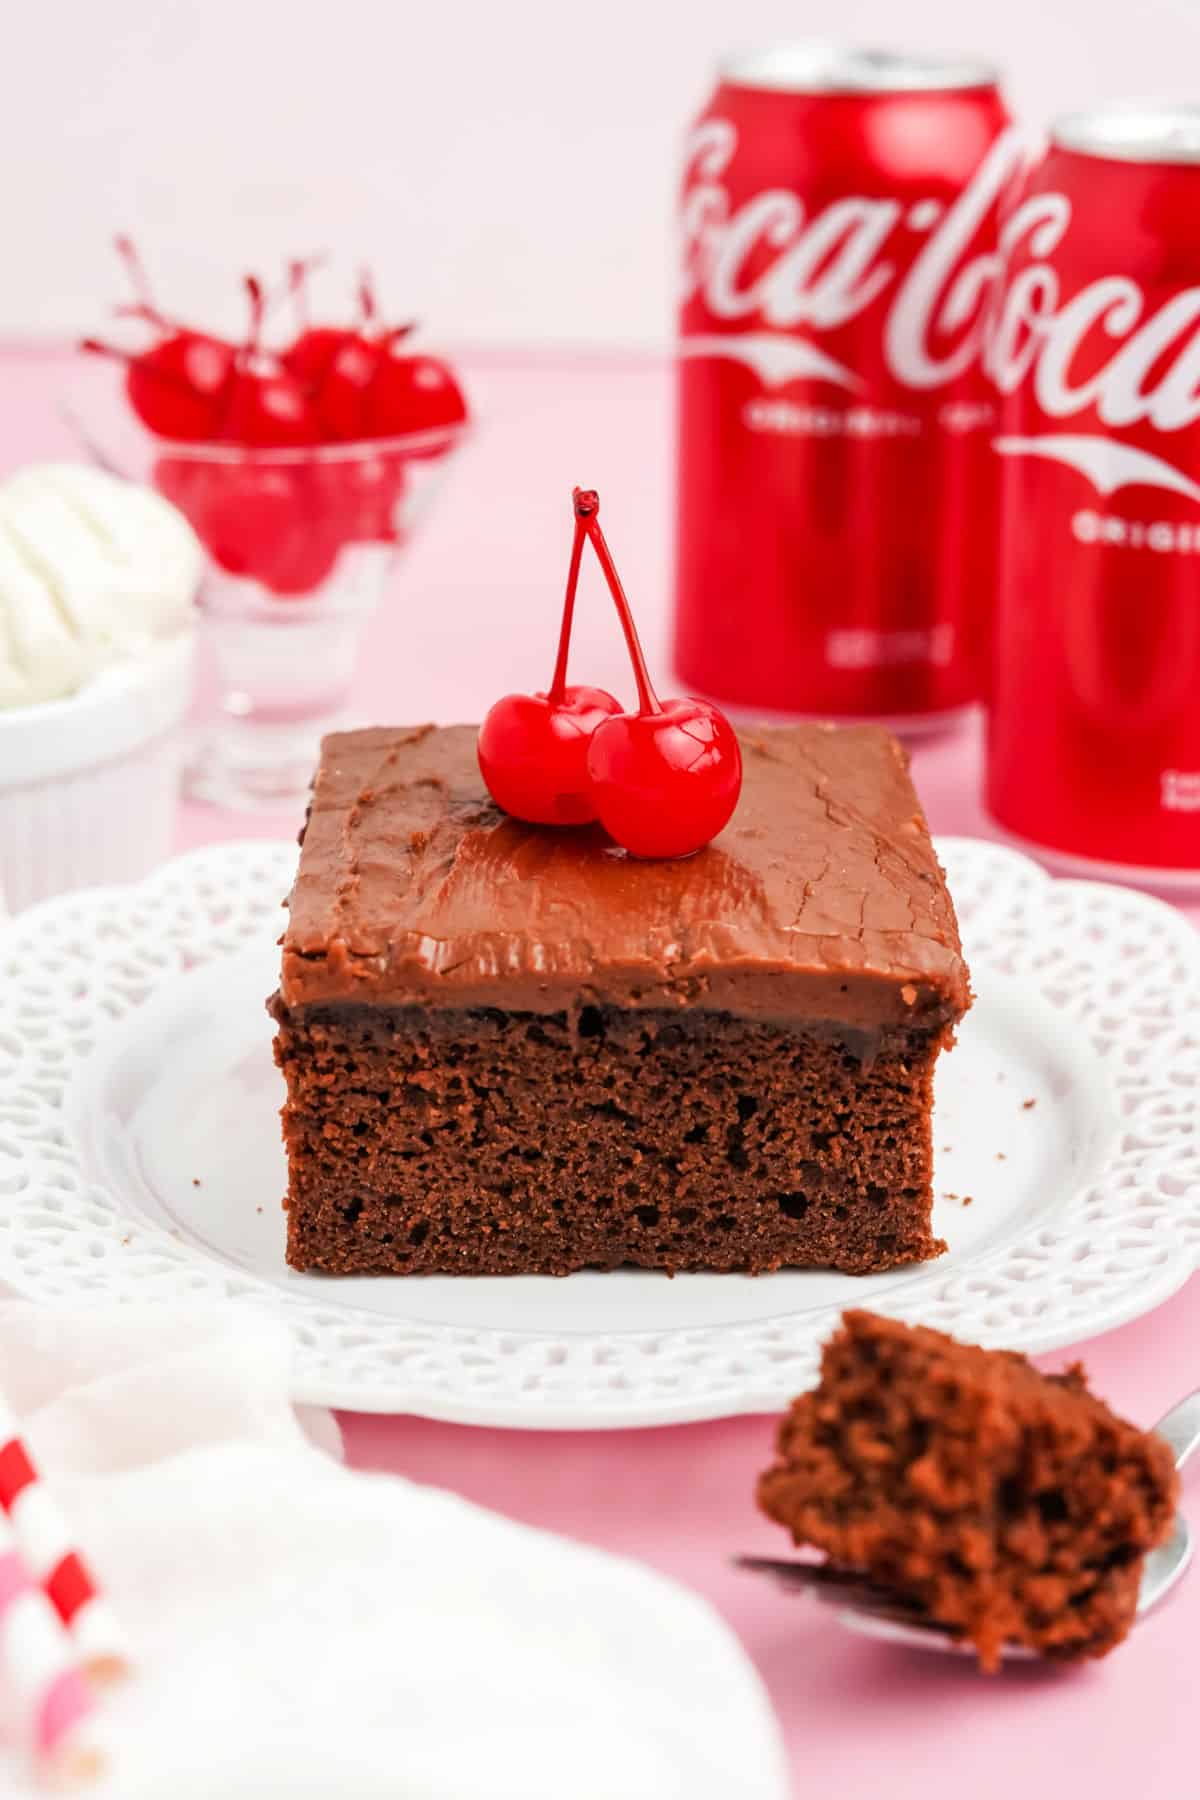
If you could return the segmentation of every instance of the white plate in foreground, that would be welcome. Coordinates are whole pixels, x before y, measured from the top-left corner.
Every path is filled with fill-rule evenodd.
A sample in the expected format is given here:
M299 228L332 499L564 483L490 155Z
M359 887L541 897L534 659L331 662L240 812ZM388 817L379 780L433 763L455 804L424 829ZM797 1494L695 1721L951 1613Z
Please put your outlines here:
M598 1428L658 1423L777 1408L812 1379L819 1345L844 1306L860 1304L990 1344L1040 1351L1075 1341L1145 1312L1174 1291L1200 1260L1200 1135L1195 1098L1200 1067L1200 947L1189 925L1163 904L1112 886L1052 881L1020 855L992 846L954 839L942 844L979 998L937 1077L935 1226L951 1247L939 1262L868 1278L790 1271L757 1278L622 1271L554 1278L312 1278L286 1269L280 1197L286 1183L276 1115L281 1096L263 1001L275 983L280 907L296 852L283 844L233 844L184 856L138 887L74 894L24 915L0 940L0 1279L40 1299L227 1299L273 1306L289 1319L296 1339L295 1397L345 1407L512 1426Z

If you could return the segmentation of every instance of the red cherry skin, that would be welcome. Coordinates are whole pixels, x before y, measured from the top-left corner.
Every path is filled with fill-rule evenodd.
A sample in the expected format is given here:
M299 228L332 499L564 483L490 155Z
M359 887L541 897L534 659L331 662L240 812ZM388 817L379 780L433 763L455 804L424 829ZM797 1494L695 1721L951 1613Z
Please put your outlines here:
M191 457L170 455L157 458L152 471L152 481L155 488L184 514L207 547L207 540L202 525L206 502L208 469L206 465Z
M729 823L741 789L741 755L737 738L725 715L704 701L684 698L664 701L660 712L625 714L602 721L593 732L587 748L587 769L597 816L609 835L632 855L644 858L674 858L689 855L711 841Z
M336 537L309 530L303 537L296 536L291 539L288 553L275 558L264 584L275 598L281 601L309 599L333 573L342 545Z
M237 354L233 346L205 334L182 331L172 334L130 361L125 380L127 397L139 420L156 435L174 441L204 442L218 437L226 407Z
M400 537L400 510L405 483L403 464L397 457L367 454L343 458L327 457L311 465L314 516L330 526L344 543L359 542L396 543Z
M280 599L310 595L331 573L343 541L330 519L313 506L307 469L280 466L223 464L169 456L157 462L153 475L157 489L187 516L214 562L228 574L256 580Z
M619 702L608 692L587 686L567 686L560 701L551 701L545 693L505 696L489 710L479 731L478 764L492 798L504 811L525 822L544 825L571 826L593 822L598 814L587 772L589 741L599 725L620 712Z
M314 405L324 435L327 439L344 442L356 441L371 435L368 426L369 395L376 375L380 354L379 348L365 339L351 335L335 352L316 391Z
M321 508L331 514L345 541L388 543L400 543L403 533L403 503L407 480L404 459L393 452L385 455L357 454L345 460L329 459L321 468Z
M223 441L257 449L289 448L313 446L321 441L320 430L305 383L270 363L261 365L251 362L237 369L232 380L228 404L221 435Z
M395 343L385 343L381 348L367 398L364 423L367 436L388 437L447 428L463 422L468 415L464 395L448 365L435 358L402 353Z
M323 379L337 353L345 346L359 341L360 334L349 327L307 327L294 341L279 353L280 362L287 372L313 385Z
M243 468L212 469L219 481L208 512L214 558L229 572L254 578L279 597L304 597L317 588L333 570L341 543L332 522L314 515L307 470L301 468L250 464Z

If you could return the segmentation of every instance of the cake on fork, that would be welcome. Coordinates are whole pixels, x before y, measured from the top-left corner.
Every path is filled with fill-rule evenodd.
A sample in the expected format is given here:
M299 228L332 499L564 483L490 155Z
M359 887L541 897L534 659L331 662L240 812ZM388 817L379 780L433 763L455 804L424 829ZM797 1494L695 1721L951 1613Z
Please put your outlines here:
M1059 1661L1098 1657L1118 1645L1133 1624L1145 1555L1170 1535L1179 1485L1168 1443L1118 1417L1089 1390L1081 1367L1046 1376L1020 1354L965 1345L941 1333L851 1310L824 1349L819 1386L796 1400L780 1426L777 1458L759 1482L759 1504L803 1546L824 1550L832 1564L867 1576L877 1589L973 1643L983 1667L994 1670L1009 1642Z
M474 728L371 729L327 738L316 773L275 994L276 1058L286 1080L287 1256L294 1268L338 1273L558 1274L630 1264L659 1270L766 1271L788 1266L867 1272L933 1257L944 1247L930 1228L932 1072L970 1000L955 915L900 746L882 728L803 725L741 734L742 798L726 829L693 857L640 862L591 825L562 830L522 824L491 802L478 769Z

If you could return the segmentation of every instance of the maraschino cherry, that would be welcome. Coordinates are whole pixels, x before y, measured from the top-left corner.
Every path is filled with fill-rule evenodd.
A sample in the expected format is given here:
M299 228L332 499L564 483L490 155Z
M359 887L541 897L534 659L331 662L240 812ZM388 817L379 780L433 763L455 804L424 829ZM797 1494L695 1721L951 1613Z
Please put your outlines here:
M337 351L346 343L356 341L361 334L356 327L312 325L308 305L308 277L325 259L321 255L291 260L287 266L287 290L294 308L299 329L293 342L280 352L280 362L292 373L311 385L320 381ZM368 317L364 314L364 326Z
M222 464L182 455L159 458L154 467L154 485L185 514L215 562L228 574L255 579L280 598L299 598L311 593L332 571L342 542L339 514L314 504L306 470L268 461Z
M365 428L367 397L379 360L381 336L376 324L378 311L371 279L365 272L360 276L358 288L359 320L354 326L314 326L308 323L305 297L307 278L317 259L291 264L288 283L305 324L293 343L281 352L281 363L307 386L323 437L328 441L354 441L367 435ZM396 336L404 336L412 327L395 328Z
M218 435L223 440L254 449L298 448L317 444L321 437L305 381L282 366L276 357L263 354L260 345L266 307L263 287L255 276L247 276L244 283L250 306L250 324L247 340L236 355L225 414Z
M597 817L612 838L634 856L646 858L678 858L699 850L724 828L738 803L742 776L740 748L732 726L716 706L694 698L659 700L652 686L630 607L598 521L598 501L593 494L584 524L608 583L624 633L638 691L639 711L605 718L596 725L587 748L587 770Z
M449 366L438 358L399 351L402 333L391 332L380 346L374 374L366 396L365 425L368 436L388 438L408 433L440 431L466 421L467 408L464 396Z
M589 823L599 816L587 770L589 742L599 723L621 712L619 702L609 693L590 686L567 686L566 675L577 587L586 532L587 508L594 496L575 496L575 527L554 676L547 692L506 695L487 712L478 737L478 760L485 783L497 804L512 816L531 823L564 826Z
M135 317L153 326L161 334L157 342L140 353L130 353L93 338L84 339L82 349L116 358L127 365L126 390L130 404L142 423L159 437L178 442L206 442L221 436L238 354L237 347L213 335L184 327L167 318L155 304L143 264L130 238L120 236L115 244L130 276L136 297L135 302L118 310L122 316Z
M414 326L381 326L373 284L366 270L360 275L358 288L359 322L353 327L314 327L306 324L291 347L280 353L284 365L307 383L324 438L330 441L388 438L444 429L463 422L467 416L466 401L448 365L428 355L412 355L404 345ZM310 262L291 264L288 278L298 305L302 307Z

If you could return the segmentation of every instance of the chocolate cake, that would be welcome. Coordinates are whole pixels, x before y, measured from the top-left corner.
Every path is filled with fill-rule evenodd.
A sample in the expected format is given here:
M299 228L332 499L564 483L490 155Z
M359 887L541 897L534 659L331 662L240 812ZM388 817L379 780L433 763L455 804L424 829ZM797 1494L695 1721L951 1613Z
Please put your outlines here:
M376 729L327 738L317 772L283 947L276 1054L288 1087L282 1122L289 1160L288 1259L297 1268L335 1272L568 1273L588 1266L767 1271L791 1264L865 1272L934 1256L944 1247L931 1233L931 1084L935 1061L970 1000L953 909L899 746L881 728L800 726L743 736L743 797L726 831L685 861L635 861L593 827L560 830L520 824L489 801L478 771L473 728Z
M761 1479L758 1492L763 1511L790 1531L796 1544L822 1549L832 1563L866 1573L876 1585L972 1641L985 1668L995 1668L1004 1642L1018 1643L1054 1659L1103 1656L1127 1634L1134 1617L1143 1558L1171 1532L1178 1484L1170 1450L1162 1440L1121 1420L1088 1390L1082 1367L1045 1377L1023 1356L964 1345L943 1334L852 1311L823 1352L820 1385L794 1402L779 1431L777 1460Z

